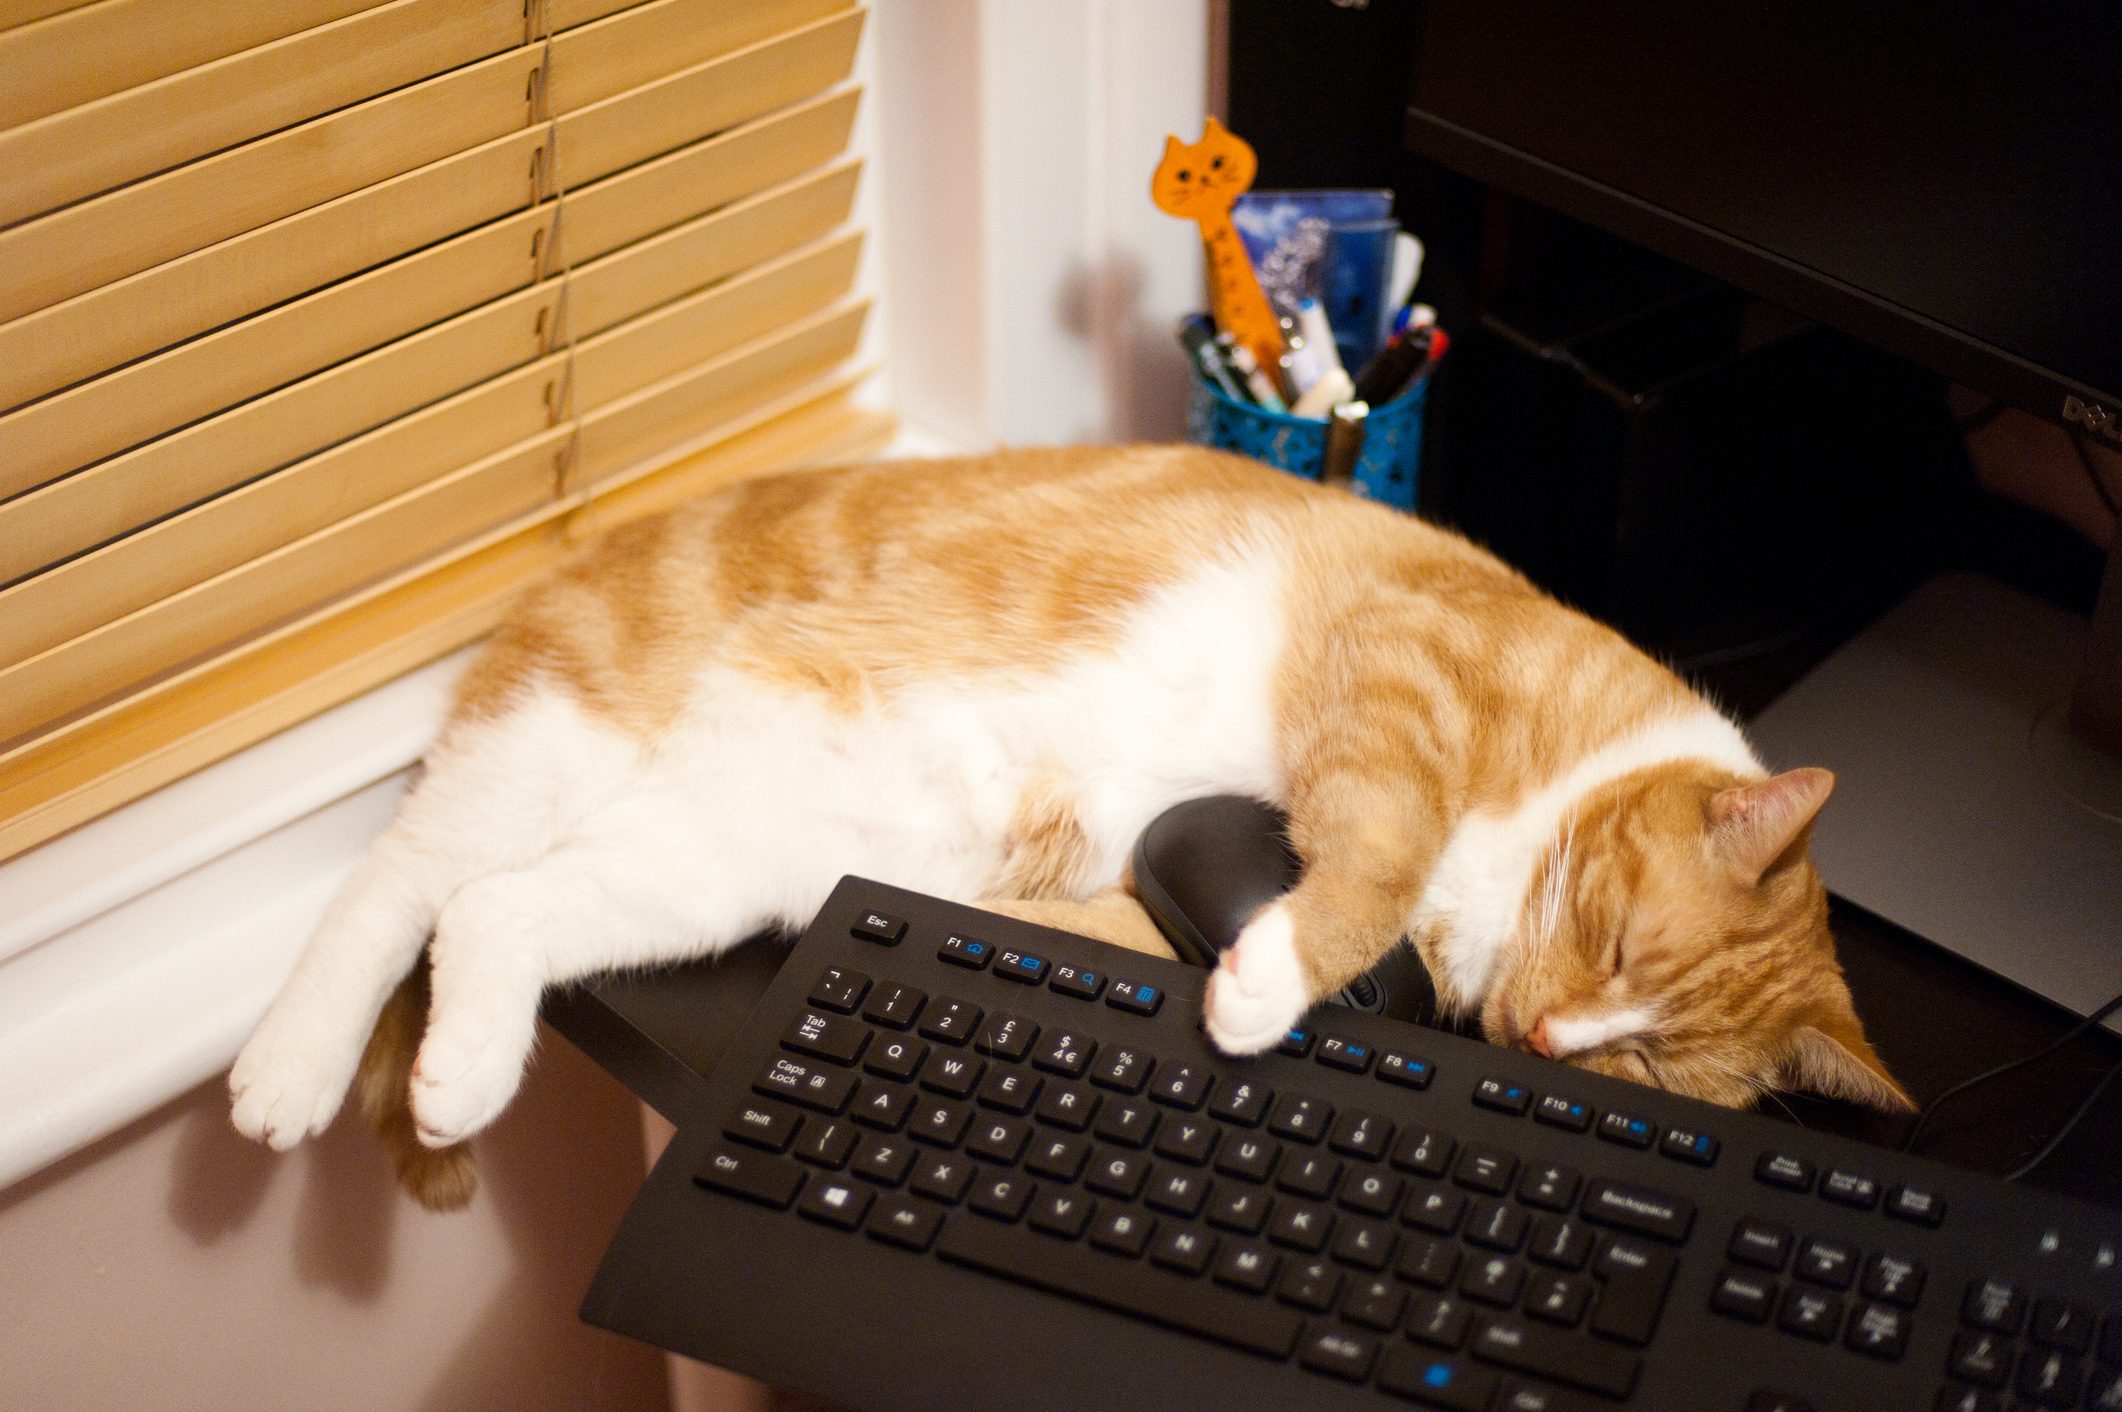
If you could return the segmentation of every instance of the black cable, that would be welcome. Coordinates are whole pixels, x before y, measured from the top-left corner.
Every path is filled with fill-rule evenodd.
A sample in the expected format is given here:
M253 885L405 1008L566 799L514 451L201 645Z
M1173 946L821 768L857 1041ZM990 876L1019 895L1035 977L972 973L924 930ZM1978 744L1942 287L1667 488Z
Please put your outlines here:
M2044 1162L2090 1111L2107 1088L2118 1076L2122 1076L2122 1061L2116 1061L2093 1087L2065 1121L2032 1157L2001 1179L2006 1182L2016 1182L2030 1173Z
M1949 1088L1926 1104L1900 1147L1903 1152L1911 1152L1937 1110L1949 1100L1970 1089L2040 1061L2059 1051L2122 1007L2122 994L2118 994L2045 1048L2031 1055L1993 1068ZM2107 1084L2104 1078L2094 1094ZM2073 1125L2082 1113L2069 1120Z

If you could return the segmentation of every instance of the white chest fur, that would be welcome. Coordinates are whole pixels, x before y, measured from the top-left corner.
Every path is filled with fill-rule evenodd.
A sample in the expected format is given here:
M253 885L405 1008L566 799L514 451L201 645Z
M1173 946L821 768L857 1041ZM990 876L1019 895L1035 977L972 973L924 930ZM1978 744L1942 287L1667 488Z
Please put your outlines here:
M1587 793L1635 771L1676 760L1703 759L1746 775L1759 775L1761 766L1735 725L1706 708L1649 725L1598 749L1503 812L1467 814L1456 826L1409 921L1409 935L1430 938L1429 956L1440 998L1452 1010L1467 1010L1480 1005L1507 950L1520 936L1543 900L1529 896L1541 856L1560 841L1565 819Z

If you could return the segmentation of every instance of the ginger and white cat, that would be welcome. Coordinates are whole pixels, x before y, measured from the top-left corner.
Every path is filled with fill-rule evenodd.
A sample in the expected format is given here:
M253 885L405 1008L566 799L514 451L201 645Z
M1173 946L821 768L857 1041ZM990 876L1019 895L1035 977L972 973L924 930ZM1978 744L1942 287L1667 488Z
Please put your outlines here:
M1207 988L1208 1031L1231 1054L1263 1051L1303 1012L1411 936L1448 1007L1478 1014L1488 1039L1736 1106L1773 1087L1802 1087L1890 1108L1909 1104L1865 1040L1839 969L1805 835L1833 781L1818 769L1768 777L1738 729L1663 667L1455 535L1219 452L1145 447L1042 451L800 474L745 483L618 533L528 596L470 672L421 782L337 901L231 1074L235 1126L281 1150L331 1122L368 1047L363 1099L423 1200L459 1205L472 1190L465 1140L491 1122L517 1091L544 987L590 973L708 955L769 927L802 927L843 873L857 873L1155 951L1164 945L1125 889L1133 840L1168 805L1210 793L1244 793L1286 808L1303 879L1247 926Z

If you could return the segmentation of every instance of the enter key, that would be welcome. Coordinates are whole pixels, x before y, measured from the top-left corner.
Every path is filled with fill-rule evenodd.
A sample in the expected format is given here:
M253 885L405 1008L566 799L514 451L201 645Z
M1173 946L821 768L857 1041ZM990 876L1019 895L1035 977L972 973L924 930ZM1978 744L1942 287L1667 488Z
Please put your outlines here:
M1617 1348L1572 1333L1539 1326L1515 1317L1491 1316L1481 1318L1469 1348L1474 1358L1614 1398L1625 1398L1633 1386L1640 1367L1640 1359Z

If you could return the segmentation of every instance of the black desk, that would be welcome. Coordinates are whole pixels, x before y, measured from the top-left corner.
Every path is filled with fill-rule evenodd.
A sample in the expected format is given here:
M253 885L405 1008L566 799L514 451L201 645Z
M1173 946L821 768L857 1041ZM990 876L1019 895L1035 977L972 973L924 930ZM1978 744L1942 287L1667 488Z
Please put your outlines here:
M1833 923L1859 1014L1888 1065L1920 1103L1977 1072L2033 1052L2067 1031L2076 1018L2036 996L1859 909L1837 903ZM675 1125L687 1125L723 1047L774 976L784 951L774 940L746 942L724 957L653 974L606 978L548 998L544 1015L554 1027ZM1924 1137L1923 1154L1973 1170L2001 1174L2023 1162L2064 1119L2105 1069L2122 1057L2122 1039L2097 1030L2044 1062L1967 1093L1942 1110ZM2028 1184L2088 1199L2122 1206L2122 1084L2116 1084ZM1822 1100L1795 1097L1767 1114L1897 1148L1911 1121Z

